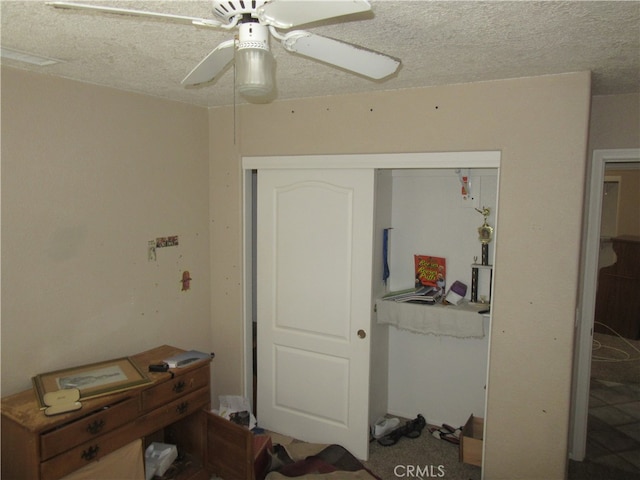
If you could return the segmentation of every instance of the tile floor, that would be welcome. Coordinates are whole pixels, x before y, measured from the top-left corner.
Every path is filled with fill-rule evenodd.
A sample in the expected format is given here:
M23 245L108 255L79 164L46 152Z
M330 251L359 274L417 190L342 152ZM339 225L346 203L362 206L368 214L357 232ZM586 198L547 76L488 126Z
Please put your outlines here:
M606 465L630 472L640 473L640 384L624 384L595 379L591 378L586 459L592 462Z

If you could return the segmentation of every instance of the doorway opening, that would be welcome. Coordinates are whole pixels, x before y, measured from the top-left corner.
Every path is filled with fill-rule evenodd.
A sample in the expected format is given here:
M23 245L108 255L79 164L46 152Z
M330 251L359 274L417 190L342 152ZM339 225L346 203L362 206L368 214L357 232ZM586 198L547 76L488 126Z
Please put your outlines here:
M640 176L640 149L617 150L596 150L593 155L588 193L582 264L581 295L576 333L575 366L574 371L570 458L577 461L583 460L609 462L623 469L639 472L638 465L625 459L626 452L640 446L639 442L626 434L625 430L634 429L632 417L625 417L624 412L635 401L639 401L640 384L633 395L633 387L628 388L624 385L632 373L626 369L633 365L627 362L629 356L640 359L640 352L631 344L637 341L631 338L626 342L617 325L607 325L607 317L620 321L620 315L611 311L612 299L616 309L623 301L613 299L621 287L614 278L618 267L625 263L614 249L614 244L622 242L640 246L640 224L637 216L638 186L624 180L628 172L631 179ZM627 197L623 190L625 183L636 196L631 205L626 204ZM627 353L612 350L621 346ZM634 280L624 277L623 282ZM635 312L636 323L640 315Z

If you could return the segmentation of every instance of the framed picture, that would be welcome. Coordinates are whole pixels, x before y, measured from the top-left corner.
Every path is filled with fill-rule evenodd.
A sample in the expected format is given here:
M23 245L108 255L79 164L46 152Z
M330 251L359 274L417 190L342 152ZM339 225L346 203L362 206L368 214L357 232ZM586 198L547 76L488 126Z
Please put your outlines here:
M152 382L147 375L136 366L129 357L115 359L41 374L33 376L32 380L41 408L46 407L44 396L48 393L66 389L78 389L80 393L80 400L84 400L123 391L143 385L148 384Z

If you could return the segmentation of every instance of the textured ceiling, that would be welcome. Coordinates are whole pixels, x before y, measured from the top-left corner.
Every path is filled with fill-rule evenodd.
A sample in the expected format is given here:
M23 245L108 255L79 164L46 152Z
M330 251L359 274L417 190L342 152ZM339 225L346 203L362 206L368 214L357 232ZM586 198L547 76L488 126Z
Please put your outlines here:
M471 82L589 70L593 71L593 94L620 94L640 91L640 1L471 1L409 1L371 0L374 11L301 27L309 31L373 49L401 59L403 64L396 75L382 82L372 81L287 52L275 41L271 41L276 62L277 99L298 98ZM204 106L230 105L234 102L233 69L229 70L215 83L195 88L185 88L179 84L189 71L220 42L231 38L234 31L203 29L167 21L55 9L38 0L17 1L1 0L1 43L4 47L64 61L51 66L34 66L3 59L2 64L38 72ZM210 18L212 14L210 1L93 1L87 3Z

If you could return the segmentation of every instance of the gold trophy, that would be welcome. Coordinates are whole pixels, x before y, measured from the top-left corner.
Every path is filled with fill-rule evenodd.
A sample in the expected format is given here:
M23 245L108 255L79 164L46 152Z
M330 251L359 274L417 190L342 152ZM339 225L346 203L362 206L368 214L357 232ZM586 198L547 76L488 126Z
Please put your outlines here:
M478 228L479 239L482 244L485 245L491 242L493 235L493 228L487 224L487 219L490 214L490 209L487 207L483 207L482 210L476 208L475 210L482 214L484 218L484 224Z
M493 228L486 222L490 214L490 208L482 206L482 209L474 209L484 216L483 224L478 229L479 240L482 246L482 257L481 264L477 264L477 257L474 257L474 264L472 264L472 269L471 302L478 303L478 292L479 270L482 269L489 269L489 282L491 283L492 279L492 267L488 262L488 245L491 241L493 237ZM486 303L490 302L491 292L491 284L489 288L489 299L483 299L482 303Z

